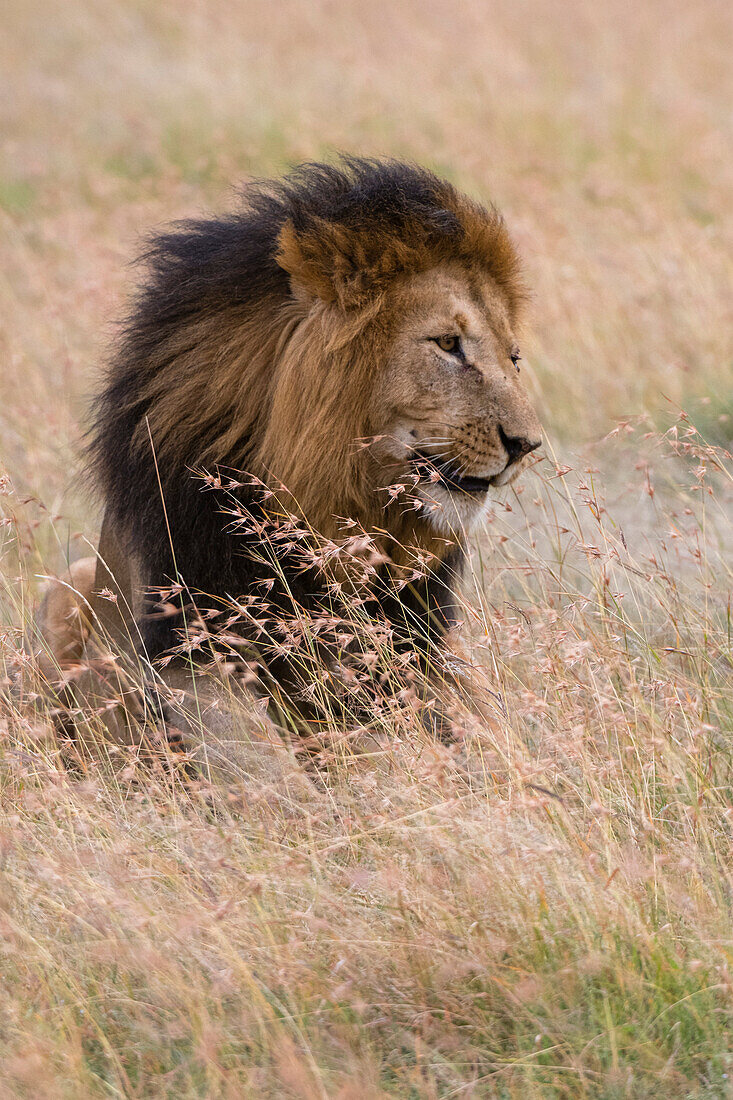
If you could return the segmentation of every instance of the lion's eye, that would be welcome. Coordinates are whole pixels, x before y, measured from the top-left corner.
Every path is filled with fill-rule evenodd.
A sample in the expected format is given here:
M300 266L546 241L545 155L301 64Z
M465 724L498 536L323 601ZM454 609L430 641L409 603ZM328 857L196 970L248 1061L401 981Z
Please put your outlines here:
M438 337L434 337L433 340L442 350L448 353L457 354L461 353L461 346L460 337L456 335L445 334Z
M510 354L510 358L516 369L519 374L520 371L519 362L521 361L521 357L518 349L514 349Z

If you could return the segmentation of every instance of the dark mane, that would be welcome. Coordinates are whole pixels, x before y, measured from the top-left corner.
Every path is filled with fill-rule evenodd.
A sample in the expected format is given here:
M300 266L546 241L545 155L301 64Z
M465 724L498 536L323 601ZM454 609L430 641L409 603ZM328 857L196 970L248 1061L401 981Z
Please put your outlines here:
M381 294L395 275L424 269L451 257L484 268L503 292L512 314L522 297L515 254L498 213L476 204L425 169L397 162L347 158L338 165L306 164L282 180L253 183L244 188L240 209L228 216L182 222L152 239L142 259L148 271L96 400L88 447L90 469L120 542L139 561L145 583L155 587L181 578L193 589L217 596L243 593L263 572L251 562L245 542L226 533L220 500L192 475L195 468L251 468L266 429L281 342L303 314L298 288L352 314ZM174 618L143 623L144 641L153 656L171 646L179 622ZM252 506L251 493L238 489L242 504ZM306 599L307 577L297 589ZM446 603L448 589L443 583L441 600Z

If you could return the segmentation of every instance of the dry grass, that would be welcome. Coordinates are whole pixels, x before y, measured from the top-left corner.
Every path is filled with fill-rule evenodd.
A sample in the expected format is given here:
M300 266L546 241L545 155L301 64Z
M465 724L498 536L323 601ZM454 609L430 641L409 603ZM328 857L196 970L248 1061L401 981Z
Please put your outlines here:
M504 3L252 3L73 0L57 8L10 0L0 42L1 100L0 453L3 493L1 627L6 676L13 677L38 578L95 539L97 516L76 483L83 402L131 277L125 265L150 226L204 207L227 205L231 181L338 148L416 157L502 205L519 241L536 298L524 347L549 439L546 462L494 510L465 589L473 652L495 690L494 717L453 750L432 742L398 715L390 744L371 757L342 751L306 793L288 798L264 782L186 789L159 776L66 773L46 717L29 701L0 703L0 1092L5 1096L582 1097L723 1097L733 1095L731 936L731 456L707 446L678 410L685 407L708 442L725 448L731 435L732 325L731 19L726 3ZM589 446L622 418L647 416L602 443Z

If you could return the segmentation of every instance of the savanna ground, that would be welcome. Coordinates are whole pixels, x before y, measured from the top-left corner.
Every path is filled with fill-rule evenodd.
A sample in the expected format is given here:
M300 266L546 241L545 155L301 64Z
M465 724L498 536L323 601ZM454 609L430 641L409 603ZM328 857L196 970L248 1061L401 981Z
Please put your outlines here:
M466 626L494 693L493 716L455 748L434 743L397 713L386 746L369 756L340 751L305 798L290 799L266 781L217 786L201 797L159 774L65 771L47 715L12 692L0 706L0 1090L7 1097L721 1097L733 1095L731 879L731 512L733 207L731 13L725 0L626 2L385 2L105 0L8 0L0 40L0 216L2 583L0 622L5 687L16 678L40 576L85 553L98 534L99 513L77 484L85 400L134 277L128 266L145 231L172 218L231 204L233 182L339 149L420 159L504 210L524 257L534 298L522 355L548 435L542 463L494 507L466 582Z

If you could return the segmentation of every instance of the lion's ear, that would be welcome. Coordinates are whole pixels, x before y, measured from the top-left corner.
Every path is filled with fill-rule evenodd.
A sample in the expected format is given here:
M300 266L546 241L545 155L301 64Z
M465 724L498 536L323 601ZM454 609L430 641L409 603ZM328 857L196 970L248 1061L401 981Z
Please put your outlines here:
M348 228L314 218L303 231L296 228L292 221L286 222L279 234L276 261L289 275L293 292L296 296L339 304L345 309L352 309L363 304L378 287L383 271L378 271L359 234Z

